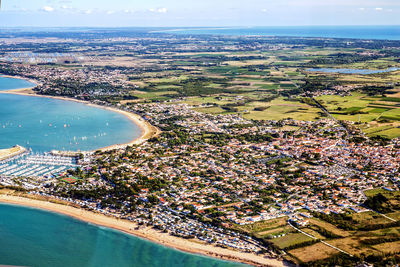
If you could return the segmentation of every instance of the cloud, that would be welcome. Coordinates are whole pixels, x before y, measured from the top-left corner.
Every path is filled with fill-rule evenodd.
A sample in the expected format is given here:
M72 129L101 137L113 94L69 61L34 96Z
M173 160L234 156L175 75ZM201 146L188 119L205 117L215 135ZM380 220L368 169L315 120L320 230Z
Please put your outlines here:
M168 12L167 8L163 7L161 8L154 9L154 8L149 9L150 12L157 13L166 13Z
M45 6L41 8L42 11L47 12L53 12L54 10L54 8L50 6Z
M87 10L83 12L86 14L92 14L94 12L91 10Z
M365 11L365 8L361 7L362 8L358 8L360 9L358 10Z
M382 11L384 9L382 8L378 7L374 9L377 11Z
M116 13L115 11L111 10L110 10L106 12L109 16L110 15Z
M266 12L268 12L268 10L264 8L265 9L260 10L265 13Z

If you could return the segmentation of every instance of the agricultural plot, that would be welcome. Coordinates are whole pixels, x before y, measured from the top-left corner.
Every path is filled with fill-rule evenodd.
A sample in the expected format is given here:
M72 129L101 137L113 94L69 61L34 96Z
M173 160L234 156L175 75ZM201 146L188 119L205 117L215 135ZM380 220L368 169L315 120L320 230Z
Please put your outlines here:
M311 246L304 247L295 249L288 251L289 254L293 256L300 261L304 263L320 260L326 259L334 255L341 253L336 250L321 243L318 243Z
M382 252L382 253L391 254L396 254L400 252L400 241L396 241L398 242L393 242L381 244L373 246L373 248Z
M388 97L372 97L359 93L353 93L352 95L348 96L326 95L317 97L315 98L324 105L333 116L340 120L345 120L355 122L366 123L360 127L368 136L384 136L388 138L400 137L400 105L393 105L394 101L400 100L400 98Z
M130 77L132 83L140 86L140 92L132 95L138 99L131 102L175 100L179 99L179 103L187 103L200 112L215 114L238 114L247 119L256 120L279 120L289 118L308 121L317 120L327 116L320 109L296 100L304 97L302 89L298 89L295 85L302 86L307 82L316 81L321 84L334 85L349 85L355 88L350 95L342 96L338 94L317 96L316 99L323 104L332 115L339 120L354 122L367 136L400 137L400 87L395 87L384 94L372 94L356 89L365 86L386 86L400 80L400 71L394 71L369 75L308 72L308 68L335 68L379 70L399 66L395 57L378 58L371 56L357 58L358 49L350 48L333 48L297 47L299 48L265 51L213 52L172 53L164 55L159 61L160 66L174 66L174 70L162 69L155 71L142 73L136 77Z
M280 217L282 218L278 218L266 221L257 222L253 224L250 224L241 226L237 226L238 229L248 232L253 233L261 233L270 230L274 229L275 230L282 227L287 226L287 217Z
M301 233L292 233L285 235L285 236L270 240L273 243L280 248L283 249L304 243L308 242L313 241L313 239Z

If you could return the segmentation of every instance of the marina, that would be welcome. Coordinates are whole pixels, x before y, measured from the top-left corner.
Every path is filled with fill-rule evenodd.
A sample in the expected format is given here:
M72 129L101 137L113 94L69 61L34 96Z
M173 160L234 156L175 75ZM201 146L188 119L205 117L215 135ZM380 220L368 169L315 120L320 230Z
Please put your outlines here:
M0 175L3 177L18 177L41 178L54 178L56 174L64 172L68 170L77 168L79 165L77 162L77 158L73 157L69 157L53 155L48 153L38 154L40 153L32 153L31 151L24 154L15 157L0 161ZM2 183L4 184L4 178Z
M127 143L141 136L141 131L140 127L125 116L116 112L72 101L31 96L8 94L2 93L0 97L0 149L13 147L18 144L28 149L30 148L35 152L49 152L53 150L66 151L92 151L113 145L117 142L123 144ZM0 77L0 85L3 81L9 84L9 79Z

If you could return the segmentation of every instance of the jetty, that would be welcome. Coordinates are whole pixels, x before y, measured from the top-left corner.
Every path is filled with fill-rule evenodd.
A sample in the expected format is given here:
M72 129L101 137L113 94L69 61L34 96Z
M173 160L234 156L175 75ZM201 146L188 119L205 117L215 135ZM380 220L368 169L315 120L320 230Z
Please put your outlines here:
M19 156L28 152L28 150L21 146L17 145L13 147L6 149L0 149L0 162L3 161Z
M50 152L53 156L68 157L74 158L78 158L82 155L86 155L91 153L84 151L77 151L79 152L73 151L65 151L53 150Z

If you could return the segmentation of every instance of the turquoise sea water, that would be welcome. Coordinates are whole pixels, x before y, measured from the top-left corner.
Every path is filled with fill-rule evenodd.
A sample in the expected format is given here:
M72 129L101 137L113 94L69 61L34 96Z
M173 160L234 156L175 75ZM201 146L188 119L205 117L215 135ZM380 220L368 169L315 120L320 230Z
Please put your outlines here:
M71 150L78 151L93 150L115 144L127 143L140 135L141 131L139 127L124 116L118 113L99 108L89 106L81 103L37 97L6 94L0 94L0 148L7 148L17 144L26 147L38 152L43 152L55 149L60 150ZM0 77L0 90L23 88L32 86L32 84L24 80Z
M0 204L0 265L9 265L39 267L65 267L75 266L84 267L125 267L178 266L231 267L244 265L191 254L185 253L107 228L93 225L65 216L41 210L10 205ZM118 143L128 142L140 134L140 129L123 115L102 109L88 106L80 103L36 97L5 94L0 94L0 148L12 146L18 144L30 147L35 151L47 151L54 149L90 150ZM23 88L33 86L27 81L0 77L0 90Z
M132 267L140 266L147 267L157 266L164 267L172 266L177 267L181 266L196 267L223 267L246 266L241 264L185 253L172 249L110 229L93 225L65 216L41 210L11 205L0 204L0 265L11 265L41 267L69 267L73 266L86 267L123 267L127 266Z
M35 84L28 81L22 79L18 79L6 77L1 77L0 75L0 90L10 90L14 89L27 88L34 87L35 85Z
M232 35L241 36L245 35L264 36L281 36L304 37L317 37L340 38L369 39L396 40L400 40L400 26L295 26L289 27L228 27L196 28L178 28L174 29L158 30L158 32L164 32L176 34L200 34L223 35Z

